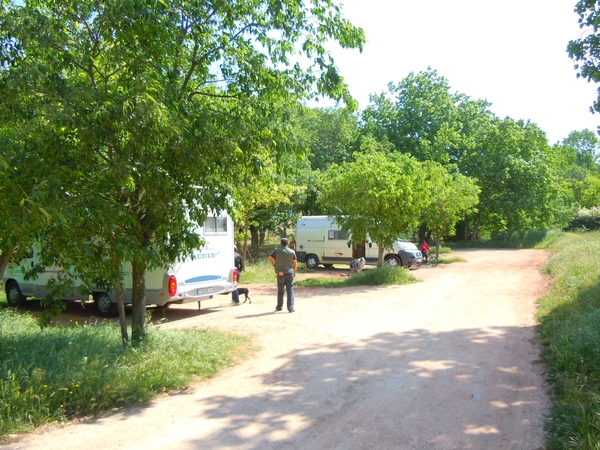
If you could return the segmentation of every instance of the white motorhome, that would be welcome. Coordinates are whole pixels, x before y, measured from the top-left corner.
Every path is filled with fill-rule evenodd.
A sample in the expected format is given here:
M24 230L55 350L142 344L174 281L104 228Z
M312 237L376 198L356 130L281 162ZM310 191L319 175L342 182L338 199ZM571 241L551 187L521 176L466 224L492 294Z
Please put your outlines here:
M347 264L353 259L364 257L367 264L377 265L379 248L377 243L367 241L354 248L349 247L350 235L346 232L342 231L333 218L326 216L304 216L297 222L295 234L295 248L298 261L305 263L307 268L315 270L321 263L326 267L330 267L334 264ZM390 266L412 266L422 262L422 254L413 243L405 240L399 240L394 243L394 250L385 252L384 259Z
M200 232L206 242L205 246L194 254L192 258L176 262L167 268L150 270L146 274L146 288L147 304L161 306L194 302L198 302L199 308L201 299L207 299L219 294L227 294L237 288L238 273L234 266L234 241L233 222L227 214L223 213L216 217L208 217ZM46 286L49 280L57 275L59 268L48 267L34 279L25 280L25 271L38 263L38 252L35 248L25 260L9 264L3 277L3 282L9 306L19 306L29 297L42 298L47 294ZM103 317L110 317L117 314L116 294L95 289L90 294L94 297L97 314ZM124 277L124 302L130 305L132 289L131 264L126 262L123 269ZM82 298L76 286L74 291L65 296L63 300L77 300Z

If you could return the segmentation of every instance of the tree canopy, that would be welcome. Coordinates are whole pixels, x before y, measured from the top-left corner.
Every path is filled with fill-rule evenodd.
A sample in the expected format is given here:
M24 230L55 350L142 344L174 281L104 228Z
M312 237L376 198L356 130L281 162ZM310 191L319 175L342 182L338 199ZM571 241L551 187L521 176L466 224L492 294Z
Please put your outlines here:
M393 243L405 233L410 227L419 224L420 203L424 194L423 178L419 163L416 159L408 155L382 152L375 142L371 141L363 151L355 155L355 160L340 165L334 164L323 174L319 202L325 207L328 214L334 217L343 230L351 232L353 244L359 244L368 237L380 245L378 266L383 264L384 249L393 248Z
M575 11L579 16L578 20L580 28L585 30L581 37L573 40L568 43L567 50L572 60L576 62L575 67L578 76L597 83L600 82L600 10L595 0L581 0L576 3ZM590 110L600 112L600 86L598 89L598 97L590 108Z
M193 227L202 223L208 211L226 208L238 164L258 148L266 147L279 154L286 150L285 127L263 127L266 120L279 114L280 107L320 93L352 103L348 89L324 46L331 39L345 48L362 47L365 34L342 17L340 8L328 0L313 0L309 3L287 0L250 1L240 0L227 2L200 0L165 2L128 0L118 1L69 0L62 2L35 0L26 2L3 1L0 19L0 96L9 108L3 108L0 117L9 140L24 129L30 130L30 138L47 156L68 169L60 186L77 217L66 219L80 226L70 234L73 239L89 240L91 234L100 237L110 255L103 261L128 260L132 262L134 287L132 316L134 341L142 336L145 313L145 270L169 263L202 244ZM65 252L54 247L53 258L65 258Z

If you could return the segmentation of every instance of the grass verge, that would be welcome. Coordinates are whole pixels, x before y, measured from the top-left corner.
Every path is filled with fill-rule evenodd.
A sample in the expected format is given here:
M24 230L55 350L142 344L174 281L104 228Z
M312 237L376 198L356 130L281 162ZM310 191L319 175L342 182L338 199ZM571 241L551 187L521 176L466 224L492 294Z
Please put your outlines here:
M538 318L540 322L539 331L544 347L543 357L548 367L548 379L553 387L554 399L553 413L548 423L549 438L547 444L547 449L600 449L600 232L579 234L564 234L560 240L551 242L554 254L542 270L554 278L553 288L539 300Z
M79 326L59 326L41 330L34 317L16 313L14 309L5 308L0 310L0 434L4 440L14 433L27 431L42 424L65 420L77 416L91 415L132 405L145 403L158 393L183 388L196 377L209 378L223 368L233 365L236 359L243 357L248 346L246 338L209 330L164 330L148 327L148 338L140 347L124 349L120 344L120 329L113 324L101 323Z
M407 268L394 268L387 266L379 268L366 270L362 272L354 274L348 277L320 277L294 281L294 285L299 286L329 288L339 288L357 286L366 286L395 285L408 284L416 281Z
M445 255L444 257L440 256L438 259L438 263L441 264L450 264L458 262L468 262L463 257L456 255Z

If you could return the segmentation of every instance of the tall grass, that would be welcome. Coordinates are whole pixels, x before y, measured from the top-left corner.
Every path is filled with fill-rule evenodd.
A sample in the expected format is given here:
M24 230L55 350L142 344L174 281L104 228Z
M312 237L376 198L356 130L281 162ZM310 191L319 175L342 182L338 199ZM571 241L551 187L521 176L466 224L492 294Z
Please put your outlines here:
M543 356L548 366L548 378L552 385L555 397L553 414L548 424L549 435L548 449L600 449L600 232L580 234L566 234L551 246L555 253L542 270L554 278L552 290L539 300L538 317L540 321L539 330L545 348Z
M232 365L237 357L242 356L246 340L238 336L211 331L191 330L162 330L148 327L148 338L141 347L124 349L120 342L120 331L116 326L107 323L79 326L61 326L41 329L33 317L16 313L13 309L1 309L0 314L0 436L6 438L8 433L22 432L44 423L63 420L80 415L87 415L121 408L128 405L144 403L158 393L184 387L196 376L203 378L211 377L221 368Z

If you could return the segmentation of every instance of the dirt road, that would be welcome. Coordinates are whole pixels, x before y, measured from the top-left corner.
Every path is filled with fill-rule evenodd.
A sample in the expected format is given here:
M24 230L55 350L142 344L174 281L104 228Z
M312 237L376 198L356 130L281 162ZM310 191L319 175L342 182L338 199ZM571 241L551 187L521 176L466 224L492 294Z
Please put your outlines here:
M195 305L176 307L168 311L166 327L215 327L252 336L260 350L250 359L205 382L199 382L179 394L160 397L148 407L124 411L106 417L33 433L0 448L59 450L90 448L99 449L454 449L542 449L543 425L550 408L535 332L535 299L543 293L547 284L537 270L549 255L536 250L461 251L467 262L423 268L412 272L421 282L406 286L378 288L320 289L296 288L296 313L274 313L275 286L250 286L253 303L233 308L225 296L202 303L204 311L194 311Z

